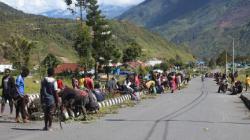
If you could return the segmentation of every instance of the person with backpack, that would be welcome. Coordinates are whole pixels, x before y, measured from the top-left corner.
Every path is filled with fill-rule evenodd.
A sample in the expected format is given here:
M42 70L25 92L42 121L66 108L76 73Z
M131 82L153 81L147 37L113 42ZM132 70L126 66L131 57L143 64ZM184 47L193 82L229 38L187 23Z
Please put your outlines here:
M2 79L2 82L0 87L2 90L2 98L1 107L1 111L0 118L4 112L5 107L5 103L6 104L8 100L9 102L10 110L10 114L12 114L13 110L13 99L11 95L12 95L12 89L15 88L15 81L14 77L11 76L10 73L11 72L10 69L5 69L5 74Z
M54 77L54 70L53 68L49 68L47 71L48 76L44 78L42 82L41 83L40 95L41 103L43 108L44 114L44 120L45 126L43 129L43 130L48 131L52 131L51 126L52 128L53 113L54 113L56 108L58 105L59 100L58 93L59 91L56 79Z
M22 70L21 74L16 78L16 95L14 95L15 97L14 96L16 103L16 122L18 123L20 122L19 117L20 112L22 117L24 123L25 123L29 122L28 118L28 114L25 108L26 103L25 102L25 85L24 80L29 74L29 69L25 67Z

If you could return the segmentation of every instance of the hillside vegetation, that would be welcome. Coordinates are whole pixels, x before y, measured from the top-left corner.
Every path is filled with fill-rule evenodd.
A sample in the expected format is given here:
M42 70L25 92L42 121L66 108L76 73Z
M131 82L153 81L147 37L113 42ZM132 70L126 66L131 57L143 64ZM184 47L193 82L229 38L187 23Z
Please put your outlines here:
M77 62L78 58L76 52L72 48L73 41L76 36L77 22L72 20L47 18L46 17L28 14L22 12L14 9L0 2L0 42L6 41L11 35L16 34L20 34L29 39L37 42L38 44L36 48L33 52L32 59L32 63L35 64L38 62L38 55L39 53L43 59L47 53L51 53L55 55L63 61L67 60L67 62ZM168 42L164 39L156 34L150 32L143 28L140 28L132 24L125 22L110 21L113 33L116 37L115 41L118 46L122 49L126 48L130 43L134 41L139 44L143 48L144 54L142 59L146 59L154 57L157 58L166 59L175 58L178 54L182 59L184 61L189 61L193 60L192 55L187 52L185 47L178 47L173 44Z
M246 55L250 50L249 42L250 38L241 38L243 32L248 32L246 29L250 22L250 0L146 0L146 1L123 14L119 19L130 21L138 25L147 27L153 31L160 33L161 35L175 43L187 43L195 55L202 57L213 57L217 55L226 48L229 49L232 45L232 38L235 38L236 42L239 42L238 49L238 54L242 55Z

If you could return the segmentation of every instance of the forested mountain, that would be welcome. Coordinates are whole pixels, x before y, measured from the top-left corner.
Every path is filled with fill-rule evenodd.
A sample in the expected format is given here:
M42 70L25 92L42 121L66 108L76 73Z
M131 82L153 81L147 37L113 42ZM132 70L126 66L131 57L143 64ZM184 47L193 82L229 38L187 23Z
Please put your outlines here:
M250 38L243 39L240 37L245 36L247 29L250 22L250 0L147 0L135 7L134 7L123 14L119 19L130 21L138 25L146 27L151 30L159 33L166 38L176 43L186 43L191 48L193 53L201 57L211 57L215 56L226 48L229 49L232 45L232 38L235 38L238 46L238 54L245 55L250 51L250 44L245 42L250 42Z
M107 5L104 4L100 5L100 8L104 16L105 15L107 18L112 19L116 17L119 16L131 7L132 6L127 6L121 7L123 6ZM62 18L71 19L75 19L80 16L78 15L80 14L73 16L72 17L72 13L68 10L55 9L53 10L48 11L38 14L41 15L53 18Z
M44 56L49 52L55 55L62 60L68 62L74 62L79 61L75 51L71 47L76 36L77 25L76 21L63 19L56 19L40 16L30 14L26 14L20 11L14 9L0 2L0 44L10 38L10 36L14 34L18 34L22 35L28 39L38 42L38 47L34 50L32 58L33 63L37 63L37 56L38 52ZM128 46L131 42L135 42L142 46L144 53L143 59L151 58L153 57L165 59L175 58L178 54L185 61L189 61L193 59L192 55L186 52L185 53L185 49L178 47L173 44L168 42L161 37L143 28L140 28L132 24L125 22L120 22L109 20L113 33L116 37L116 45L122 50Z

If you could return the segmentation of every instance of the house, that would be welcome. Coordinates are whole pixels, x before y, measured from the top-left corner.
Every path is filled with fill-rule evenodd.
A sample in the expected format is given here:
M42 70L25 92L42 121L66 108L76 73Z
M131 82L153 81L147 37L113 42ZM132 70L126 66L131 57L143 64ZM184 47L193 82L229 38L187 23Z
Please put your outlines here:
M144 66L145 68L146 64L143 62L138 60L138 61L127 62L126 65L127 65L133 69L135 69L139 67L140 66Z
M79 64L71 63L65 63L58 65L55 69L55 74L59 74L65 72L74 72L78 70L81 71L85 70L84 69L83 67L79 66Z
M152 59L154 60L150 60L146 62L146 65L150 66L154 66L158 64L161 64L162 62L163 61L156 59Z

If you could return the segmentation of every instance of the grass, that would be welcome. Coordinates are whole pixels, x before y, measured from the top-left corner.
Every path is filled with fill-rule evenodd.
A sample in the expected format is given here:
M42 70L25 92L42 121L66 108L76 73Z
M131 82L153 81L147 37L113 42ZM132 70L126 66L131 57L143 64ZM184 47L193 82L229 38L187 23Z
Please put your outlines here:
M40 83L41 85L40 81L41 82L40 78L36 77L27 77L25 80L25 93L28 94L35 94L39 93L40 89Z
M134 101L130 100L128 100L121 104L115 105L108 107L101 108L97 113L89 113L86 120L81 116L82 117L74 118L70 119L65 121L65 123L68 123L76 121L83 123L90 123L95 121L96 120L101 118L102 117L103 117L108 114L117 114L119 109L121 108L132 107L133 107L137 104Z
M239 71L239 75L237 79L238 80L244 83L245 83L246 75L246 74L250 75L250 68L246 69Z

